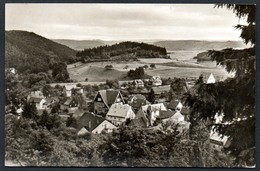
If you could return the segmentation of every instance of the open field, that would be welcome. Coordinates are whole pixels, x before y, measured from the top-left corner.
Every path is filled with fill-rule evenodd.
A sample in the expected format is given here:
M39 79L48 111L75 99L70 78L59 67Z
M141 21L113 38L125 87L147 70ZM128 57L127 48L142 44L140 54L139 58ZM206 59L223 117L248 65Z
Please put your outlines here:
M141 66L148 65L148 66L152 63L157 64L155 69L150 69L145 70L145 73L151 76L156 75L163 77L161 78L175 77L188 78L192 78L196 77L198 78L201 73L213 73L214 76L218 77L218 79L222 80L232 75L226 72L224 68L217 66L215 62L202 62L199 64L194 63L194 61L189 62L187 61L178 61L171 59L162 59L158 58L154 59L140 59L140 61L128 62L95 62L83 64L78 64L72 68L73 65L67 68L70 74L70 78L78 82L84 82L87 77L89 82L103 82L107 80L126 80L127 73L130 69L134 69ZM105 67L107 65L112 65L114 69L110 70L106 70ZM125 69L126 65L129 68Z

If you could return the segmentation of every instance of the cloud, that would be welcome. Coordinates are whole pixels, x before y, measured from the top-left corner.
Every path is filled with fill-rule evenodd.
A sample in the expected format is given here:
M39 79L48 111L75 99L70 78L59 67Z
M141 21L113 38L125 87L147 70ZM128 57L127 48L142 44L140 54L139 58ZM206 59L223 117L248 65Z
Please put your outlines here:
M29 30L50 38L89 39L107 39L111 40L120 39L136 39L140 38L145 39L208 39L216 38L229 40L238 39L238 31L234 31L232 27L238 23L238 20L232 12L225 9L213 8L215 6L211 4L202 5L194 4L185 5L183 4L6 4L6 30L16 29Z

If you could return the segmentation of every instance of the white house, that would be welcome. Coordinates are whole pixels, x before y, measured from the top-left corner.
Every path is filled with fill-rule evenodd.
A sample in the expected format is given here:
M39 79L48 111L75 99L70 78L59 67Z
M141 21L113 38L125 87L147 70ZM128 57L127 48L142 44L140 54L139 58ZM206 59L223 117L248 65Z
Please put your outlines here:
M149 122L149 126L150 125L152 126L156 119L157 118L159 117L161 111L167 111L167 110L163 103L159 103L155 104L151 104L147 105L141 107L139 111L137 112L136 117L137 118L143 118Z
M184 115L181 114L180 111L176 111L176 112L173 116L169 118L171 121L179 123L180 122L184 121L185 119Z
M162 81L160 77L161 76L154 76L150 79L150 83L151 82L153 86L161 86L162 85Z
M66 95L66 97L71 97L72 93L72 89L76 89L74 90L78 93L82 93L81 94L83 93L83 89L80 87L78 87L74 84L68 84L64 85L63 91Z
M129 118L129 119L133 119L135 118L135 114L132 109L130 105L121 103L114 103L109 109L108 113L106 115L106 119L111 122L115 125L120 125L124 122Z
M110 122L106 120L105 120L97 126L93 131L92 129L92 133L97 134L102 133L100 132L105 131L109 133L113 131L114 129L118 129L117 128L115 125Z
M212 73L208 74L210 73L205 73L203 74L204 82L207 84L213 84L217 81L216 80Z
M47 101L46 100L45 98L41 98L31 97L29 100L30 103L35 103L37 110L45 109L45 105L43 104Z

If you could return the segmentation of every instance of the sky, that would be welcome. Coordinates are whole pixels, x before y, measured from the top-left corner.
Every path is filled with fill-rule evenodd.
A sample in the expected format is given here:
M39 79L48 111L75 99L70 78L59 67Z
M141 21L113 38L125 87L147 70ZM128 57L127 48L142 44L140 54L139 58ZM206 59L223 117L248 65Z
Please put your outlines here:
M239 40L240 31L235 29L234 26L239 23L242 24L246 21L237 18L233 12L224 8L214 8L214 4L26 4L6 4L5 27L6 30L24 30L32 32L51 39L60 39L91 40L95 39L108 40L182 40Z

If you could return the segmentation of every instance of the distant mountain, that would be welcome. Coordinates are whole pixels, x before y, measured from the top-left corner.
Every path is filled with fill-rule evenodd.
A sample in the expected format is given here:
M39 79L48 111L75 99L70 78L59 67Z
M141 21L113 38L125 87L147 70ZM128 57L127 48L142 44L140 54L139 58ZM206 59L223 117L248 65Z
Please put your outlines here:
M106 42L102 40L77 40L61 39L53 39L53 41L54 41L61 44L65 45L73 49L77 50L81 50L85 49L92 48L100 46L106 45L110 42Z
M189 51L205 51L214 49L216 50L228 48L243 48L246 46L240 41L208 41L190 40L169 40L165 41L161 41L155 42L153 44L157 46L164 47L165 47L167 51L176 51L180 50Z
M76 51L64 45L62 45L53 41L36 34L32 32L22 31L5 31L5 63L6 67L15 67L18 71L23 72L35 73L42 72L47 72L52 64L59 61L70 63L74 62L76 55Z

